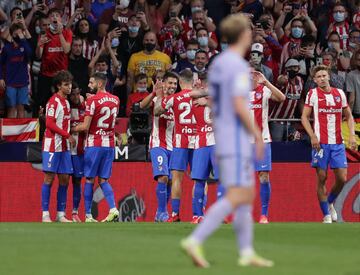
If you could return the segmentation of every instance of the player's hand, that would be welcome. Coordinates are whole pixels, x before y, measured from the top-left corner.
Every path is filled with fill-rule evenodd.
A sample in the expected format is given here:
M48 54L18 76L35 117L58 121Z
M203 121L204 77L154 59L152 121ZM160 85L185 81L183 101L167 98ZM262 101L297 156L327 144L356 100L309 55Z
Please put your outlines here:
M320 144L317 137L315 135L311 137L311 142L312 148L316 150L317 152L321 149Z
M349 146L351 150L357 150L357 144L356 139L354 135L350 135L349 140Z
M6 85L4 80L2 78L0 81L0 87L1 89L5 89Z
M208 100L204 97L200 98L199 98L193 101L195 106L197 107L200 106L207 106L207 104Z
M265 85L266 85L267 80L265 76L260 72L256 71L253 71L253 76L258 84Z
M255 137L255 155L257 160L262 160L264 157L264 152L265 146L263 142L262 137L259 131L258 133Z
M76 144L76 140L72 137L74 136L70 136L69 139L70 144L71 148L75 148Z
M153 87L153 92L155 92L156 96L161 98L162 97L164 96L164 84L161 80L157 80L155 84L152 81Z

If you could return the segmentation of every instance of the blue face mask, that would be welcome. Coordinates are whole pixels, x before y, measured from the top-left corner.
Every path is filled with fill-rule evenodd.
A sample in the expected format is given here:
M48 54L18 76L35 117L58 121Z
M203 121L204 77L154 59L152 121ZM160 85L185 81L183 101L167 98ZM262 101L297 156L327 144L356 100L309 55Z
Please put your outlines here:
M137 33L139 30L139 26L129 26L128 28L129 32L133 33Z
M205 46L209 45L208 44L208 37L199 37L198 40L199 45L204 47Z
M189 50L185 53L187 54L187 58L190 60L194 60L195 59L196 51L197 50Z
M224 51L228 48L228 44L226 43L220 43L221 50Z
M199 11L202 11L202 8L200 7L192 7L191 10L192 13L195 13Z
M111 43L111 47L113 48L117 48L119 45L119 39L116 37L112 39Z
M343 22L345 19L345 13L341 12L336 12L334 13L333 14L334 20L339 23L339 22Z
M291 31L292 36L297 39L302 37L303 35L303 29L299 27L294 27L296 28L292 28Z

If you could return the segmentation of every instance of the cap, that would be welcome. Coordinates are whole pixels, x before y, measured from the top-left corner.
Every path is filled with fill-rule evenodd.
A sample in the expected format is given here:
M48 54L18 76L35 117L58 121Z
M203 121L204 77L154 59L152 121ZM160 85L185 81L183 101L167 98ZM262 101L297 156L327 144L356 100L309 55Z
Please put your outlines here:
M251 52L258 52L263 53L263 48L264 48L262 44L258 43L253 43L255 44L252 44L251 48Z
M290 59L286 62L285 67L286 68L294 66L300 66L300 62L299 64L298 60L294 59Z

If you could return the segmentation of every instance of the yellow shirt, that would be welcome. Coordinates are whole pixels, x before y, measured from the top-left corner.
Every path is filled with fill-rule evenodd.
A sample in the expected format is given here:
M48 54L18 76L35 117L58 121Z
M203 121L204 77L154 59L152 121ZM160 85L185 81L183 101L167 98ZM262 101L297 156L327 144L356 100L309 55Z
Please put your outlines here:
M134 76L140 73L144 73L148 76L147 82L150 87L152 78L157 71L167 71L171 64L171 60L169 56L161 52L156 50L153 54L149 55L146 54L142 51L132 54L129 61L127 70L133 73Z

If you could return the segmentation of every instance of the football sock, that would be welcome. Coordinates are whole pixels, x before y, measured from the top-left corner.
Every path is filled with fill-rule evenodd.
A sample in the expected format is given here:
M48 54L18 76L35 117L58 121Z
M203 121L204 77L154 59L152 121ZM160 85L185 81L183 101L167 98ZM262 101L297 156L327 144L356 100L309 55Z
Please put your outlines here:
M171 204L172 202L172 212L178 214L179 214L180 206L180 199L172 199Z
M329 195L327 200L329 204L332 204L336 199L338 195L339 194L332 193L332 191Z
M164 212L166 211L167 197L167 188L166 183L158 182L156 190L156 194L158 203L158 207L157 211L160 212Z
M171 184L167 184L167 195L166 200L167 198L167 204L171 198Z
M111 185L107 182L103 182L105 183L100 184L100 186L104 194L106 200L108 204L110 209L115 208L115 203L114 194Z
M93 184L89 182L86 182L84 188L84 195L85 213L87 214L91 214L91 209L93 197Z
M320 201L320 207L324 216L329 215L329 209L328 202L326 201Z
M218 182L217 191L217 198L218 200L224 196L226 192L226 190L223 184L219 183Z
M73 184L73 210L78 210L81 198L81 184Z
M194 195L193 202L193 212L194 216L203 216L203 205L205 186L205 181L200 180L196 180L198 181L195 181Z
M222 198L212 205L205 216L204 220L199 224L193 232L190 237L195 240L201 244L221 225L225 217L231 213L233 209L231 203L226 198Z
M42 202L42 210L44 211L48 211L49 209L49 203L50 197L51 185L44 183L43 182L42 188L42 192L41 196Z
M234 217L233 226L236 234L238 247L241 256L246 256L254 252L253 247L253 226L252 209L252 205L241 205L234 211Z
M260 189L261 207L261 214L267 216L268 216L268 209L270 198L271 193L271 189L270 182L262 182L264 183L260 183Z
M67 193L68 185L60 185L60 183L58 187L57 198L57 211L60 212L64 212L66 208Z

